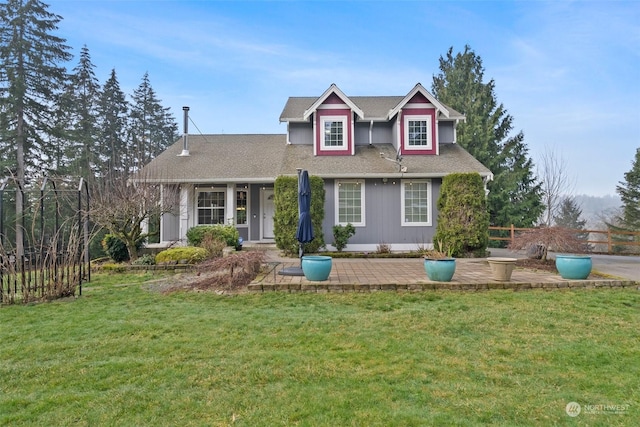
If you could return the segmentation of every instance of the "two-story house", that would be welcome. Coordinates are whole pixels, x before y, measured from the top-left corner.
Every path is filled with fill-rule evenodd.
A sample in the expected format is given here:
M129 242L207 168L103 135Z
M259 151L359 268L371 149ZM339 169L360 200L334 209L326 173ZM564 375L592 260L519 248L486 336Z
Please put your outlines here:
M274 181L280 175L296 176L298 169L306 169L310 174L323 178L325 190L325 215L323 226L325 240L331 248L333 225L350 223L356 227L356 234L350 240L346 250L374 251L379 244L390 245L393 250L409 250L431 245L437 218L436 202L443 176L457 172L477 172L486 180L492 179L492 173L465 150L456 143L456 125L465 119L463 115L440 102L418 83L406 96L347 96L333 83L320 97L290 97L279 119L287 125L286 135L185 135L145 167L146 179L176 190L178 208L174 214L165 214L161 220L161 243L184 242L188 228L202 224L235 224L244 240L251 242L273 241Z

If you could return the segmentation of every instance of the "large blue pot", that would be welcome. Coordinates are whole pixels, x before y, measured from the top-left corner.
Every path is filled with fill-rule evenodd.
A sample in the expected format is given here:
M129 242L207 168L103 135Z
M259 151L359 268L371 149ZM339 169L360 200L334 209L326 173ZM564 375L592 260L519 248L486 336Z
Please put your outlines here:
M562 278L574 280L583 280L588 277L592 269L592 261L591 256L583 255L556 255L556 267Z
M424 267L427 275L430 280L435 281L443 282L447 282L451 281L455 271L456 263L454 258L448 258L444 259L424 259Z
M328 256L316 256L310 255L302 257L302 269L306 279L312 281L323 281L327 280L330 274L332 266L332 257Z

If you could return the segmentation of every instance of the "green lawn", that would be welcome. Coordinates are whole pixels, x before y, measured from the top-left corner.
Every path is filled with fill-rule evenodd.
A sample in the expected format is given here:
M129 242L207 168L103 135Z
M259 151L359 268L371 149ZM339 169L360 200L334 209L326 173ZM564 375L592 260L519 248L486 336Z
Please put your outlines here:
M634 289L614 290L449 292L344 294L294 294L276 293L221 296L209 293L161 294L142 282L151 276L94 275L78 300L0 308L0 425L175 426L346 426L503 425L640 425L640 292ZM584 412L574 418L567 415L564 407L573 400L581 404ZM590 405L622 405L622 414L614 414L610 409Z

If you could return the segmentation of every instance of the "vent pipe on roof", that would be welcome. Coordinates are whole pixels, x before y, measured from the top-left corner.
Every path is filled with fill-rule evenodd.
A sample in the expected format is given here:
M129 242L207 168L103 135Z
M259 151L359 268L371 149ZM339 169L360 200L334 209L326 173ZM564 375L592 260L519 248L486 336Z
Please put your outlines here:
M188 124L189 116L188 118L189 107L187 106L183 106L184 117L184 121L183 128L184 126L183 145L183 151L177 156L189 156L188 143Z

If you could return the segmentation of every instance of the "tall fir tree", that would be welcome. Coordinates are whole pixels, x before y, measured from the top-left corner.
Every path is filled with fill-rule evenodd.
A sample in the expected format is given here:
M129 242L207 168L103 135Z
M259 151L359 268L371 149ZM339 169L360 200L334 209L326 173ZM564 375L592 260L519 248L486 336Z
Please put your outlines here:
M3 125L0 149L3 159L9 159L12 170L16 171L17 177L23 184L26 170L33 172L48 160L47 151L48 138L53 132L54 118L53 111L59 95L64 88L67 76L65 67L61 64L72 58L65 40L53 34L62 18L48 11L48 6L37 0L10 0L0 4L0 114Z
M541 202L541 184L536 181L532 159L528 155L528 149L524 141L524 136L521 132L507 140L502 148L503 164L499 165L493 182L489 183L488 205L490 206L490 213L494 225L503 226L513 225L517 227L531 227L535 214L541 212L544 208Z
M568 229L577 230L585 230L586 220L582 218L582 210L576 201L574 197L564 197L558 206L557 213L554 217L554 222L556 226ZM593 249L591 244L587 243L590 234L586 231L573 234L577 239L585 242L581 249L583 252L587 252Z
M69 164L68 174L83 177L92 181L99 163L97 155L97 134L98 104L100 96L100 86L94 71L95 67L91 60L89 50L85 44L81 50L78 65L74 68L64 97L66 110L69 115L68 124L68 141L65 147L66 154Z
M513 118L495 98L495 81L484 82L484 70L481 58L467 45L462 53L453 54L453 48L449 49L445 57L440 57L440 73L433 76L432 93L441 101L466 115L466 121L457 126L457 142L494 173L494 181L488 184L489 193L488 204L491 224L501 226L512 224L521 227L528 227L534 224L542 211L540 187L533 172L533 164L528 155L528 150L524 141L524 135L520 132L514 136L510 136L513 126Z
M622 203L622 213L620 221L628 231L640 231L640 148L636 149L635 158L633 162L632 167L629 171L624 174L625 182L620 182L615 191L620 195Z
M53 34L62 18L48 11L48 6L37 0L8 0L4 3L0 3L0 121L1 127L0 154L7 164L14 172L18 185L25 189L27 172L32 176L36 174L38 168L49 167L50 160L47 155L51 150L46 146L50 141L49 136L54 133L54 107L66 81L66 69L60 64L72 58L64 39ZM24 208L21 197L16 197L16 251L19 256L23 254L23 241L24 231L21 224Z
M145 165L163 151L177 139L178 124L168 108L162 107L161 102L157 97L150 83L148 73L145 73L141 83L132 95L130 138L130 149L136 156L130 166L130 170L135 170Z
M560 227L581 230L585 230L586 220L581 218L582 214L582 210L573 197L564 197L560 203L557 215L554 218L555 225Z
M115 69L112 69L110 76L103 86L98 106L98 154L102 167L98 170L99 177L105 177L110 174L121 175L126 173L131 162L127 148L127 131L129 111L129 104L124 93L120 87Z

